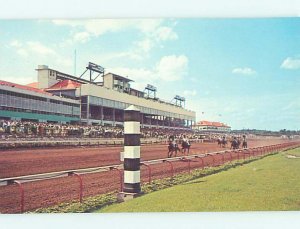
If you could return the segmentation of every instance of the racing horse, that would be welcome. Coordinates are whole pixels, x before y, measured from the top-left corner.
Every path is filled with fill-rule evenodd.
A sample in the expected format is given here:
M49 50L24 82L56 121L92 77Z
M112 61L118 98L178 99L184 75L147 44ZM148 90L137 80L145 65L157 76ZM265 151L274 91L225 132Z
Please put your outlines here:
M177 155L177 151L181 151L180 150L177 143L176 142L175 138L174 136L170 136L169 138L168 151L168 158L172 157L172 156L174 152L176 157Z
M235 149L233 150L238 149L239 149L240 143L240 142L235 136L234 138L231 142L231 149Z
M247 143L248 142L244 140L242 144L242 147L245 148L243 149L248 148Z
M220 138L216 141L218 142L218 146L221 147L225 148L227 144L227 140L225 138L221 139Z
M174 142L170 141L168 147L168 158L172 157L174 152L176 157L177 156L177 152L180 151L180 150L177 144L175 143L174 145Z
M181 143L182 149L182 155L183 153L185 156L186 151L188 156L189 154L189 152L191 145L190 143L186 141L182 141L182 145Z
M222 145L222 139L220 138L218 138L217 141L219 147L223 146Z

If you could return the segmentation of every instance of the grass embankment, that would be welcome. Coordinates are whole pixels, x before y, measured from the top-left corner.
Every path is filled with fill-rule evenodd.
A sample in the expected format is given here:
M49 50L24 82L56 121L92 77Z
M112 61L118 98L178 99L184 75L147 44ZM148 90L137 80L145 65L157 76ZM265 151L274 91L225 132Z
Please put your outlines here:
M257 211L264 210L268 211L277 210L300 210L300 159L288 159L284 154L300 155L300 148L267 157L263 159L219 173L193 180L186 183L148 194L124 203L111 205L101 209L97 212L151 212L208 211Z

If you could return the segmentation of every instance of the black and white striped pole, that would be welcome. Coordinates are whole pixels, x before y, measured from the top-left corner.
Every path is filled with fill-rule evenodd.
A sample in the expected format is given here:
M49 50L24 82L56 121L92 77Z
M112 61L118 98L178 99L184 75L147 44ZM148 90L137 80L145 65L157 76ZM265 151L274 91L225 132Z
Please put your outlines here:
M125 109L124 116L124 179L123 192L118 194L118 199L121 200L131 199L132 198L141 192L140 183L140 111L134 106L132 105Z

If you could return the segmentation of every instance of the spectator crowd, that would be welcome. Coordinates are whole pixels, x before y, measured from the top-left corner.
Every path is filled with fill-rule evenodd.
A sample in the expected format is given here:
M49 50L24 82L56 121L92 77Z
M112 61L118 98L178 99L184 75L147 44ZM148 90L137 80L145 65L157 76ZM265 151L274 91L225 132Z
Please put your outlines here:
M71 124L46 123L40 122L36 122L12 120L0 120L0 139L4 140L23 139L46 138L123 138L124 134L123 127L117 127L96 125L94 126L89 125ZM188 139L201 139L205 138L205 140L213 142L217 141L217 139L226 136L226 138L230 138L230 134L223 134L213 133L204 135L203 133L196 132L190 129L183 130L177 129L166 129L158 128L152 127L154 128L141 128L141 138L153 138L161 140L167 140L170 136L174 136L175 139L181 139L184 134Z
M123 129L119 127L92 126L81 125L73 124L75 125L67 124L45 123L40 122L14 121L0 120L0 135L2 139L9 138L24 138L47 137L58 137L62 138L79 137L86 137L119 138L123 136Z

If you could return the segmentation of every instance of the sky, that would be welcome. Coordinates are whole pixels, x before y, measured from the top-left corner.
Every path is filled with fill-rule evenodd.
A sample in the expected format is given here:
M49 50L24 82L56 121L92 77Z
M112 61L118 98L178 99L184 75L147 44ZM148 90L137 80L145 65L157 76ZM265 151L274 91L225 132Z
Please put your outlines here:
M44 64L59 71L79 76L83 73L88 62L93 62L104 67L105 71L127 76L135 82L130 85L137 89L143 90L148 83L157 87L157 97L170 102L175 95L185 96L186 100L186 108L195 111L197 121L204 120L225 122L234 129L248 128L254 129L278 130L283 129L300 130L300 18L220 19L208 19L203 18L185 19L169 18L171 19L114 19L84 20L0 20L0 79L18 83L25 84L37 81L37 74L35 70L38 65ZM76 49L76 69L74 59Z

